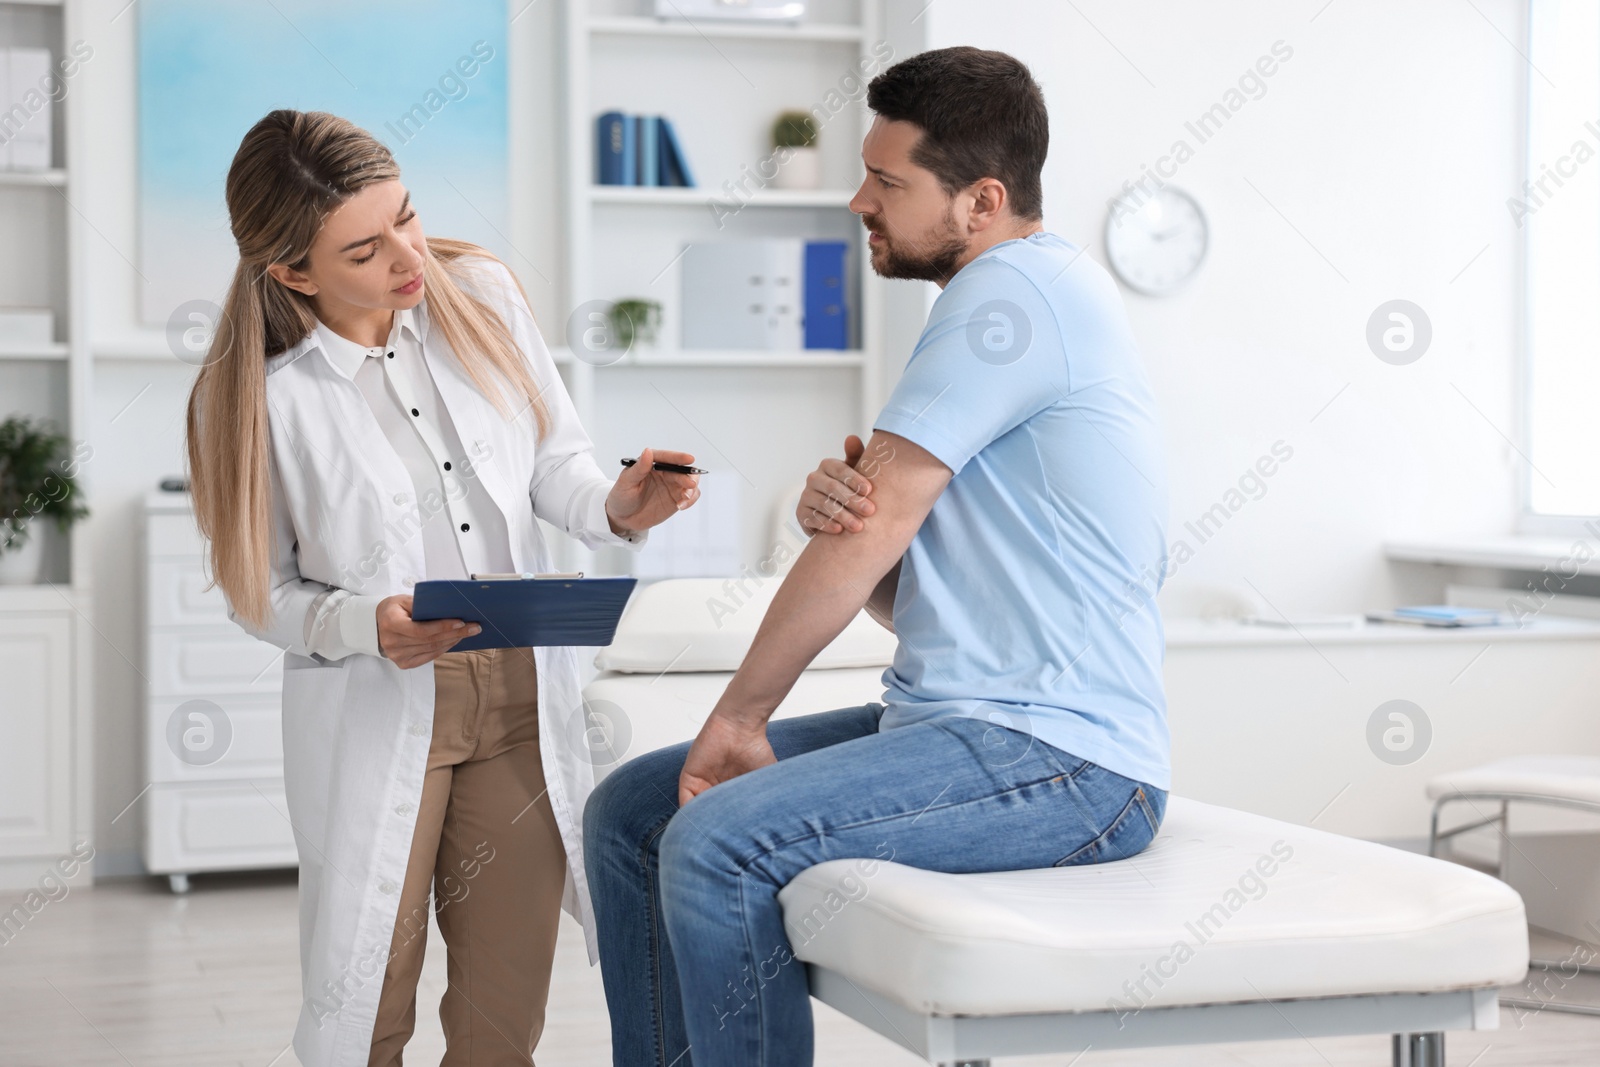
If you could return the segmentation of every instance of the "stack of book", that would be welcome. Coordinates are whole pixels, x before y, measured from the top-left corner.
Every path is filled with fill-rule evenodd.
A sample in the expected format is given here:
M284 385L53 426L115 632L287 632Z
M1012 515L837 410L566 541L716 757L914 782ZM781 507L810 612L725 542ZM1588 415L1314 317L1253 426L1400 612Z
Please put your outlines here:
M598 150L596 180L600 185L667 187L691 187L695 184L680 143L670 121L660 116L637 116L614 111L601 114L597 121L597 144Z

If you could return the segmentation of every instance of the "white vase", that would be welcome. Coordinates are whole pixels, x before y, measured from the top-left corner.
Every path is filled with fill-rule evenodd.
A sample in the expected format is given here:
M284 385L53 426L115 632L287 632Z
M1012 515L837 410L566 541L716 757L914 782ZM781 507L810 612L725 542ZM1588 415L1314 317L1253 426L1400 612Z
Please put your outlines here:
M820 188L822 183L822 172L820 151L814 147L797 147L788 149L788 159L779 166L773 182L775 188L789 190L811 190Z
M43 561L43 538L40 530L31 530L22 547L0 552L0 585L22 585L39 584Z

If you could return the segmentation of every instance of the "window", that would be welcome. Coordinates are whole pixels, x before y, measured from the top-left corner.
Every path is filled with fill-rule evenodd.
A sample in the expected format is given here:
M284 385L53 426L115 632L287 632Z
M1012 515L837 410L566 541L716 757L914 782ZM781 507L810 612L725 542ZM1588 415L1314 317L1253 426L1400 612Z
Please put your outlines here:
M1600 5L1591 0L1530 0L1526 182L1506 203L1525 243L1524 433L1531 466L1525 473L1525 528L1554 533L1561 517L1600 515Z

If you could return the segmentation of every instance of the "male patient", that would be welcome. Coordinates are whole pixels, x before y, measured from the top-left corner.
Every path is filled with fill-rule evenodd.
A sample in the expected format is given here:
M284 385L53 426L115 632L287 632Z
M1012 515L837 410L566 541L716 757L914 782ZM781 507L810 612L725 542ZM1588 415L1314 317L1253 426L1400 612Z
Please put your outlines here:
M1169 743L1160 671L1164 640L1153 597L1164 569L1165 477L1153 400L1114 284L1088 255L1042 227L1041 170L1049 145L1046 105L1026 66L1006 54L959 47L912 56L872 80L867 101L876 116L861 150L868 175L851 204L870 232L871 264L882 277L933 280L944 290L864 450L851 441L852 470L832 460L811 476L800 511L816 535L794 563L741 665L694 742L642 755L617 769L591 796L583 825L616 1065L620 1067L779 1067L812 1063L812 1021L805 972L784 925L777 893L805 868L854 857L947 872L983 872L1104 862L1138 854L1158 832L1169 786ZM767 722L809 662L865 607L899 636L882 703Z

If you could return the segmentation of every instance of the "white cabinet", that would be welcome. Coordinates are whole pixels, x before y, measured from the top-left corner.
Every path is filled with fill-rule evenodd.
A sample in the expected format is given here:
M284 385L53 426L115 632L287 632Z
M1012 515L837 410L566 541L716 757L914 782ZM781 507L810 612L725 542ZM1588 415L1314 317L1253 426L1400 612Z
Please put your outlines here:
M0 615L0 702L4 709L0 716L0 861L65 855L71 848L71 732L72 630L70 613L63 611Z
M294 866L297 859L283 788L281 716L282 651L244 633L228 617L221 590L207 588L200 535L195 527L187 494L159 493L148 496L145 509L145 698L144 761L149 788L143 859L150 872L168 874L175 892L186 890L188 874L206 871Z

